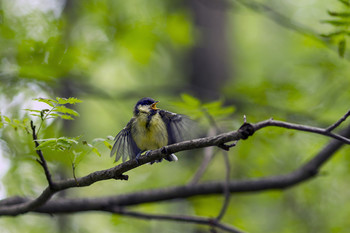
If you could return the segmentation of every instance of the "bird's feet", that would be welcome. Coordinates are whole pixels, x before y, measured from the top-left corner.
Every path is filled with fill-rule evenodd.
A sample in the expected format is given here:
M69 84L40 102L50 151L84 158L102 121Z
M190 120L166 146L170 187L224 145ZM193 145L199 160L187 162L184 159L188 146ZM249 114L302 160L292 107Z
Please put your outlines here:
M152 150L149 150L145 152L145 156L148 156Z
M146 151L142 151L137 154L135 158L135 159L137 163L138 165L139 163L138 159L140 158L143 153L145 154L142 156L148 156L151 151L152 150L147 150L149 151L144 152Z
M149 150L145 152L145 156L148 156L151 152L153 150ZM161 162L158 160L154 160L156 161L152 161L148 164L152 164L151 165L156 162Z
M135 160L137 163L138 165L139 163L139 161L138 160L143 152L144 151L141 151L136 155Z

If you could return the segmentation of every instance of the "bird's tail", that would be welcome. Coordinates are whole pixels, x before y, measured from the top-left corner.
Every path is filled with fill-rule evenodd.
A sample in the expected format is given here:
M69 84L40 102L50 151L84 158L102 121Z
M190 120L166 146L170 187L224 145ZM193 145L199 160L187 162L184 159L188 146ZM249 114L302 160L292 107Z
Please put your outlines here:
M175 154L171 154L166 157L164 159L170 162L174 161L178 161L178 159L176 155Z
M176 155L175 154L171 154L166 157L164 159L170 162L175 161L179 160L178 159ZM152 164L155 162L158 163L162 161L162 159L158 160L155 161L149 163Z

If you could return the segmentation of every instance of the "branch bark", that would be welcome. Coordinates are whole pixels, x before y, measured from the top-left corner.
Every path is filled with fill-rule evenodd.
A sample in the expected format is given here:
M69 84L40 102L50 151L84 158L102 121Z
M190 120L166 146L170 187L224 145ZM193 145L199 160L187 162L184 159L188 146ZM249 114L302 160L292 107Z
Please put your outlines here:
M54 184L52 180L50 172L48 168L47 163L45 159L41 150L36 150L37 155L39 156L40 160L37 160L39 164L43 167L45 175L49 185L50 189L54 190ZM32 136L36 149L39 145L39 144L37 140L36 128L32 120L31 122Z
M138 212L130 211L128 211L122 208L111 208L110 212L118 214L125 216L136 217L134 218L145 219L166 220L171 221L175 221L188 223L192 223L211 226L211 227L215 227L228 232L235 233L244 233L243 231L231 226L221 223L215 219L201 217L193 216L188 216L170 215L150 214L146 214Z
M312 159L298 169L292 172L287 174L262 178L237 181L230 181L228 186L231 193L240 192L254 192L273 189L284 189L314 177L318 172L321 166L345 143L350 144L349 139L345 138L350 136L350 126L341 135L329 132L325 129L272 120L268 120L254 124L245 123L239 130L221 134L216 136L191 140L171 145L152 151L146 156L139 158L138 162L131 160L109 169L95 172L83 177L75 179L69 179L55 182L55 191L47 187L40 196L35 199L23 198L17 198L0 201L0 215L8 215L13 216L31 211L43 213L67 213L96 210L101 211L106 211L107 206L125 206L136 205L144 203L155 202L181 198L186 198L199 195L221 194L226 182L214 182L198 184L193 186L179 186L162 189L157 189L111 197L88 199L84 198L76 199L58 199L49 201L54 194L59 191L74 187L88 186L98 181L110 179L125 179L123 173L142 165L180 151L206 147L223 145L225 143L241 139L245 139L254 132L268 126L275 126L320 134L330 137L335 138Z

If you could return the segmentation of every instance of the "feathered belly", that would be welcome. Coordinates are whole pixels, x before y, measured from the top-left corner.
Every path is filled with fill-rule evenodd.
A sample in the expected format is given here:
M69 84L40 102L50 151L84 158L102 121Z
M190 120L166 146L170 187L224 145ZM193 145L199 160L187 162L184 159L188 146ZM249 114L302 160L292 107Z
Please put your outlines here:
M146 127L147 118L141 117L135 122L133 129L132 136L135 142L139 149L143 151L148 150L152 150L160 148L168 144L168 136L167 129L163 121L160 116L158 114L154 115L149 123L148 127Z

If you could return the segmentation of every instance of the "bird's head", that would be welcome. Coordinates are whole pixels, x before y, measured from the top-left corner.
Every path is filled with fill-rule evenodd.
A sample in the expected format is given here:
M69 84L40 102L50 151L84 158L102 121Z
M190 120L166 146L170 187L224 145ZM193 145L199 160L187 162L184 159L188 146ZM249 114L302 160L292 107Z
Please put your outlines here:
M153 111L158 110L158 107L157 109L156 104L160 101L155 101L154 99L147 97L140 99L136 104L134 108L134 115L138 115L141 111L141 113L145 113L147 114Z

